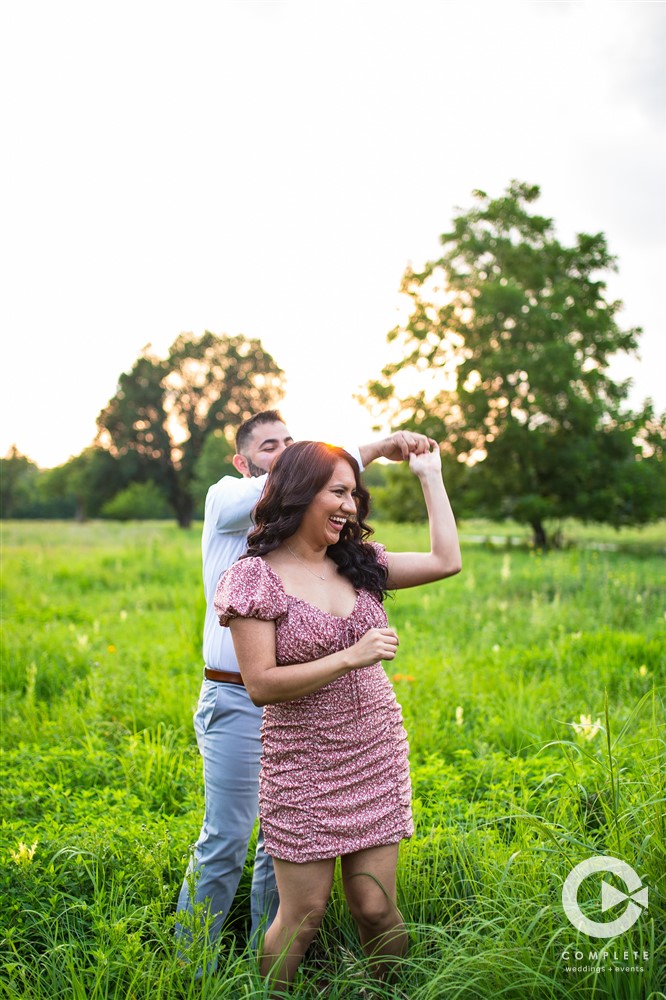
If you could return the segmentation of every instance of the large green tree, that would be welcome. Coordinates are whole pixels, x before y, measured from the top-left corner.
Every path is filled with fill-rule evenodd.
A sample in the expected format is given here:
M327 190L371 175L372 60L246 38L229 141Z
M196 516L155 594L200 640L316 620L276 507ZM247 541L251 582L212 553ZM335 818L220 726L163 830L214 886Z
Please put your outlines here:
M216 429L231 437L234 428L254 412L275 406L283 394L283 372L257 340L249 340L242 336L219 336L206 331L200 338L182 333L173 344L166 359L161 359L145 349L130 372L121 375L117 392L98 418L98 443L126 467L126 481L153 482L163 490L181 526L186 527L191 523L194 511L193 477L206 440Z
M616 320L622 304L607 297L604 273L616 268L603 233L578 234L570 247L556 239L553 220L529 211L541 192L538 187L514 181L499 199L476 190L474 207L455 216L451 229L441 236L442 255L419 271L407 269L401 287L411 300L409 320L388 335L400 355L367 387L366 402L397 424L422 430L444 441L445 448L471 467L465 485L477 511L493 516L511 516L532 526L535 542L545 547L547 519L574 516L618 525L645 522L663 513L664 487L663 463L664 419L656 419L650 400L636 413L627 407L629 381L615 382L608 373L609 361L618 355L636 352L640 329L622 329Z

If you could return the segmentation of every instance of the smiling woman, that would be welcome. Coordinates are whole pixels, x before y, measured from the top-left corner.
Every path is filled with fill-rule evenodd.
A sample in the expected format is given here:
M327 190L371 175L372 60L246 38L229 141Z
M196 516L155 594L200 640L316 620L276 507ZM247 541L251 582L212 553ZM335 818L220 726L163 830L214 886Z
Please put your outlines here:
M354 458L341 448L319 442L299 442L276 462L255 512L256 529L249 535L247 555L265 557L295 593L335 613L335 604L344 599L343 590L351 591L355 587L364 587L383 596L386 589L386 571L378 565L372 547L364 544L372 530L365 520L369 512L370 498L360 479L359 468ZM318 587L300 571L297 563L312 576L328 584L326 588Z
M279 896L279 910L265 937L261 968L275 984L289 984L322 918L331 889L336 857L341 857L344 890L364 947L380 976L407 950L407 936L396 902L396 870L399 842L413 833L407 738L400 708L381 661L395 658L399 639L388 623L382 602L388 589L412 586L449 576L460 571L460 555L455 524L442 479L439 447L410 456L410 468L420 479L429 514L431 549L428 553L386 553L383 546L369 542L369 493L361 484L358 463L344 450L318 442L299 442L288 447L272 465L261 501L255 509L256 528L248 537L248 551L219 581L214 603L222 626L230 626L243 681L253 701L263 707L260 813L266 852L273 857Z

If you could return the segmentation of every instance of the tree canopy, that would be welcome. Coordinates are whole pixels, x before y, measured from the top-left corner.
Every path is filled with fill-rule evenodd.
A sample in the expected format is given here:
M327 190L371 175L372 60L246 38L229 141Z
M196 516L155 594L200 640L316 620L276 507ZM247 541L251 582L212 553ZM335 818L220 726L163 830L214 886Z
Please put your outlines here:
M34 483L40 473L35 463L18 451L17 446L13 444L6 457L0 459L0 511L2 518L11 518L21 514L26 508L30 511L34 504Z
M254 412L275 406L283 394L283 372L257 340L249 340L240 335L231 337L205 332L200 338L182 333L172 345L166 359L160 359L145 348L130 372L121 375L116 394L98 417L98 441L124 468L124 485L133 482L153 482L162 489L182 526L190 525L194 510L193 484L197 462L209 437L219 430L230 438L235 428Z
M664 420L656 417L649 399L638 413L626 405L630 382L613 382L607 368L612 357L637 351L640 328L622 329L616 320L623 303L607 299L604 274L617 266L603 234L578 234L570 247L556 239L553 220L529 211L541 193L539 187L514 181L498 199L476 190L474 207L455 216L451 228L441 236L442 255L419 270L407 269L400 288L411 299L409 320L387 336L399 354L366 389L365 402L396 425L420 429L444 442L444 449L471 467L466 480L468 505L492 517L509 516L531 525L538 545L546 545L546 519L572 516L619 525L647 521L663 514L664 486L663 464Z

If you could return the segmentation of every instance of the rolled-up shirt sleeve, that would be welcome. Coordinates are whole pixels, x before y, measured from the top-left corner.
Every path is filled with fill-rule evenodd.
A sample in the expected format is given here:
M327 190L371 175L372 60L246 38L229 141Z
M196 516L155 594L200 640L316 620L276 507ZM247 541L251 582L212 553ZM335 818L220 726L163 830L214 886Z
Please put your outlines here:
M361 458L359 446L352 446L342 445L348 452L357 462L359 466L360 471L363 472L364 470L364 465Z

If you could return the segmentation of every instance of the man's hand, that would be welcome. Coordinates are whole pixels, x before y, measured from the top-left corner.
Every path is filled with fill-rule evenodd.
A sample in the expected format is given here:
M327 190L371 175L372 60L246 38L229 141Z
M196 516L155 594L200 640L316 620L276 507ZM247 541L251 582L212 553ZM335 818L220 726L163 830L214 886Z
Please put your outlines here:
M423 434L407 431L400 431L371 444L361 446L359 450L364 467L377 458L383 457L393 461L407 461L411 455L420 455L430 452L432 446L437 447L436 442Z

